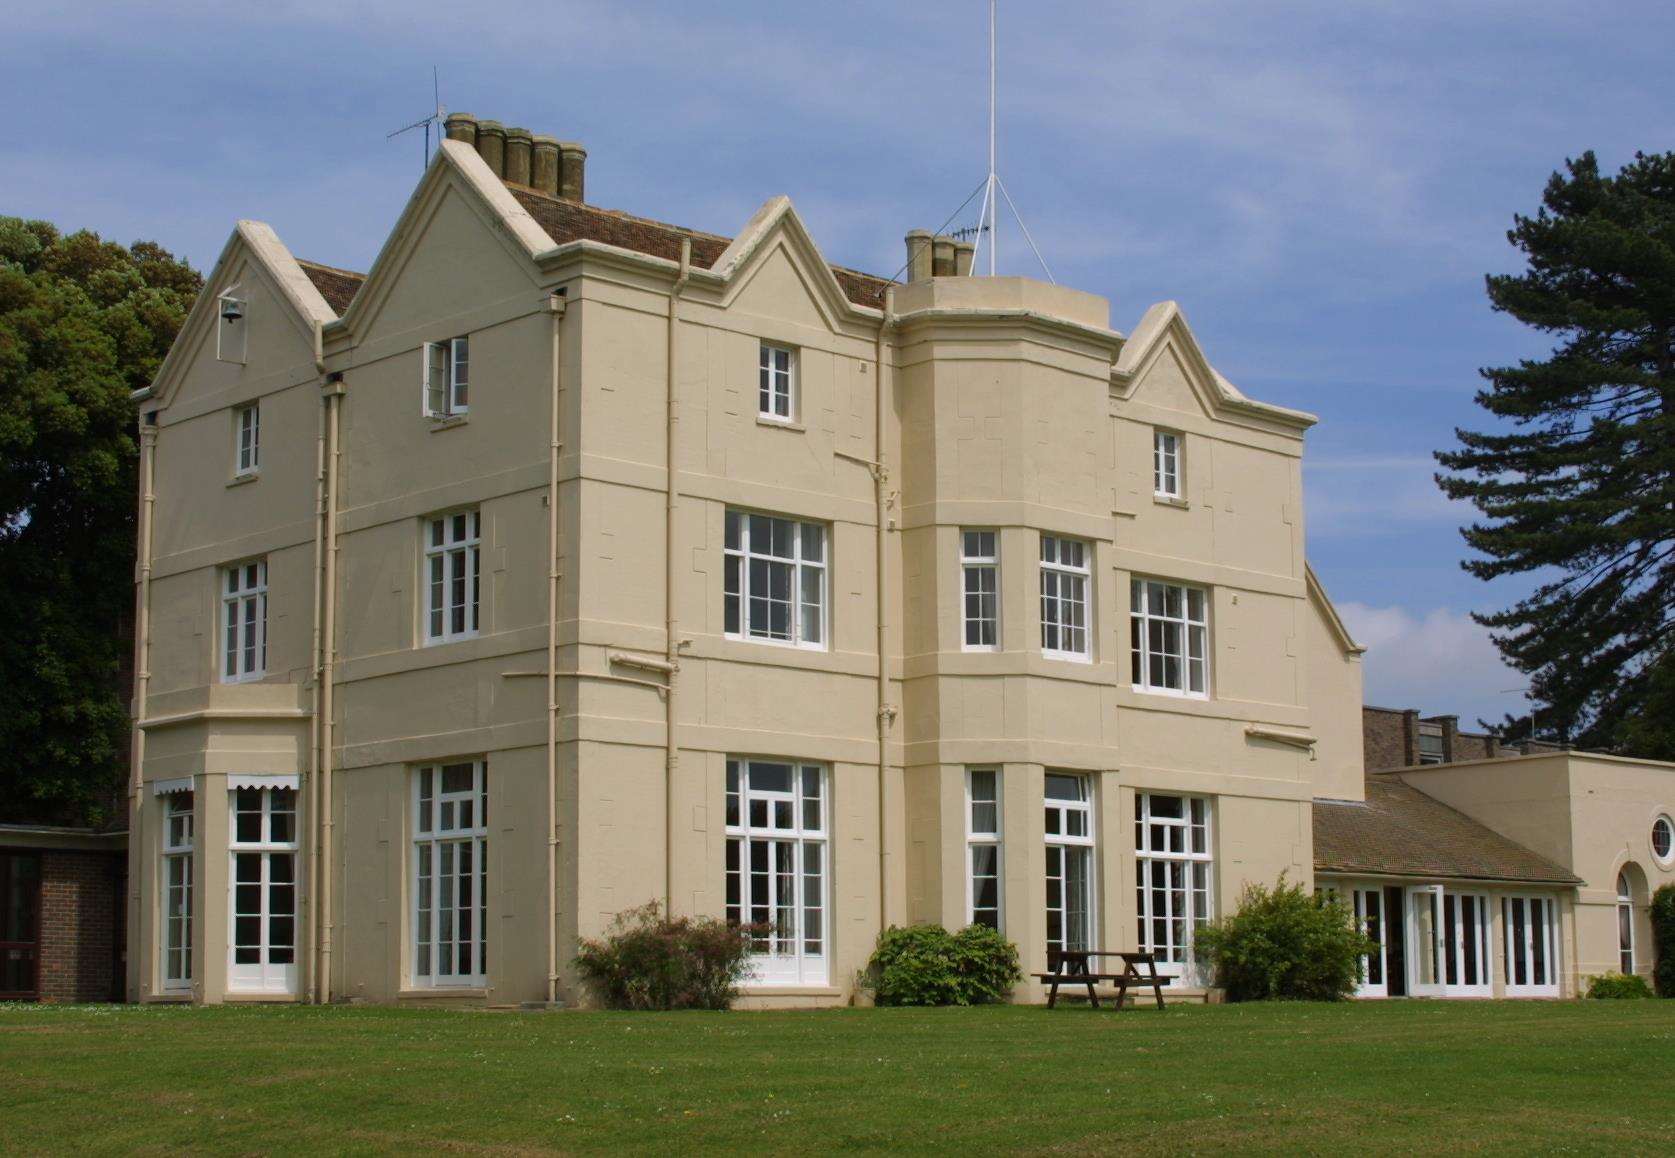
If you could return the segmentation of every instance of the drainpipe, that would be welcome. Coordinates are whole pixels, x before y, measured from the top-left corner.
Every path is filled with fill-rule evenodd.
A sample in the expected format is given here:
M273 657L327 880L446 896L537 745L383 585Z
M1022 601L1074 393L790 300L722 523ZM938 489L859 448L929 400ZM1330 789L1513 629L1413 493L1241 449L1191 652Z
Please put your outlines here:
M334 933L331 878L334 846L333 761L333 701L335 670L336 579L338 562L337 515L339 505L341 405L347 389L340 378L328 379L323 388L326 405L324 571L322 578L322 639L319 722L320 746L321 843L319 896L321 929L319 1000L323 1005L331 1002L333 937Z
M310 674L314 684L312 709L310 714L309 791L307 811L310 825L310 872L308 878L308 927L306 943L309 947L309 1002L318 1003L320 999L320 972L319 899L324 890L321 869L320 717L322 632L321 628L325 489L325 408L322 404L317 425L312 627L310 661ZM326 375L323 354L322 324L317 319L313 326L315 366L324 388Z
M559 416L561 386L561 327L566 308L566 298L555 292L546 299L551 322L551 374L549 467L547 496L548 516L548 619L546 689L547 701L546 742L548 819L547 824L547 1002L549 1007L557 1001L557 969L558 917L557 888L559 843L557 833L557 722L558 716L557 683L557 627L560 572L558 568L560 423Z
M666 730L665 775L665 873L664 912L671 916L675 873L674 863L675 799L679 757L677 738L677 694L680 641L678 633L676 539L677 529L679 408L676 383L677 303L689 280L691 269L691 241L682 237L679 270L669 294L667 341L666 424L666 455L665 578L667 691L665 697Z
M157 428L153 414L149 412L141 415L138 431L140 455L139 467L140 503L138 517L135 630L133 722L131 735L130 842L133 849L129 875L134 890L141 888L140 858L143 854L143 766L145 746L145 732L141 725L146 716L149 684L149 612L155 496L154 471ZM130 924L137 930L140 924L137 919ZM143 939L135 936L136 944Z
M880 933L888 927L889 839L887 790L888 738L897 710L889 701L887 637L889 604L888 594L887 545L888 534L887 513L893 499L888 490L889 474L886 457L886 379L884 371L886 333L893 327L893 286L885 290L883 316L875 342L875 463L871 465L875 484L876 517L877 699L878 757L877 765Z

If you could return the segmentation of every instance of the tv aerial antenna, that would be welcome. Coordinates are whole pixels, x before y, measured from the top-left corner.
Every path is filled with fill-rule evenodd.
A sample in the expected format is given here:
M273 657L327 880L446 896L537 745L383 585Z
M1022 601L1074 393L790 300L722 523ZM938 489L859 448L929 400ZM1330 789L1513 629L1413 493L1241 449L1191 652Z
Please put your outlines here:
M988 131L988 174L982 185L983 197L977 224L959 232L975 236L972 269L979 269L979 258L987 256L987 275L995 277L997 270L999 199L1004 199L1024 238L1050 282L1057 283L1029 231L1021 214L998 172L997 159L996 105L997 83L997 0L989 0L989 108Z
M439 77L437 68L433 65L433 111L430 115L387 134L387 140L422 127L424 131L423 144L423 167L428 168L432 153L430 141L432 125L436 125L437 139L440 144L443 132L443 124L447 111L440 101L439 90Z

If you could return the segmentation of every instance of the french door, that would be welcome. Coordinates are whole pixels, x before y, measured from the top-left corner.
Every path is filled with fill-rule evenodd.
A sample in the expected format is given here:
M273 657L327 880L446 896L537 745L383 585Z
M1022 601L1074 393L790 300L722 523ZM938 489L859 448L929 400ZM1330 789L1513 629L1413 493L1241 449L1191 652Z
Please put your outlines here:
M1361 981L1356 994L1362 997L1385 997L1389 995L1389 976L1390 962L1387 948L1389 941L1383 890L1376 887L1354 889L1354 909L1358 928L1375 944L1375 949L1362 959Z
M1502 914L1507 996L1557 996L1559 992L1558 971L1558 925L1555 901L1550 897L1528 896L1508 896L1502 898Z
M1441 885L1412 886L1406 890L1407 908L1407 935L1408 995L1418 997L1443 995L1444 983L1443 892Z
M1446 996L1485 997L1492 995L1491 921L1488 897L1480 894L1446 892L1443 898L1444 985Z
M0 851L0 1000L37 1000L39 995L40 860L35 853Z

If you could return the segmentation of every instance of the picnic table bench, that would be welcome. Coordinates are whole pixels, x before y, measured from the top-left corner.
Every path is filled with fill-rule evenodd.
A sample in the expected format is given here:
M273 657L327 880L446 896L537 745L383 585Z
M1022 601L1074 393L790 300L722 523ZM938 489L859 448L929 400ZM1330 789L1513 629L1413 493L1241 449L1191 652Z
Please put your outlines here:
M1154 954L1149 952L1088 950L1049 950L1049 971L1034 973L1036 979L1050 985L1048 1008L1054 1008L1060 985L1085 985L1091 1006L1099 1008L1099 996L1095 987L1098 982L1114 983L1116 1007L1120 1010L1124 996L1130 988L1142 990L1148 987L1153 991L1158 1009L1165 1008L1161 988L1170 983L1170 979L1158 976ZM1096 958L1115 958L1121 963L1120 971L1098 972L1091 967Z

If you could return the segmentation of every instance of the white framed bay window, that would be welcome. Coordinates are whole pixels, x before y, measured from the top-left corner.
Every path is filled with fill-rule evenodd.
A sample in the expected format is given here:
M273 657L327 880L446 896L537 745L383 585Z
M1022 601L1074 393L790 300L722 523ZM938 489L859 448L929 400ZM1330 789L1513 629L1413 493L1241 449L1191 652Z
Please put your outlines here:
M1040 605L1042 653L1048 657L1084 661L1091 660L1091 545L1081 540L1043 534L1040 540Z
M482 987L487 981L486 899L488 836L488 795L485 762L470 761L420 767L414 771L411 870L411 983L418 988Z
M823 765L733 756L727 760L725 795L725 872L726 920L749 928L753 952L750 984L766 986L823 986L829 983L830 894L828 772Z
M194 879L195 825L194 792L176 791L162 795L161 874L162 908L160 988L167 992L189 991L192 985L195 899Z
M297 993L296 946L298 835L295 788L245 785L230 790L230 821L229 990L242 992Z
M221 590L222 613L221 682L230 683L258 680L264 676L266 655L267 565L265 558L227 566L222 569Z
M999 648L999 585L998 532L993 530L966 529L961 531L962 599L962 649L969 651L993 651Z
M999 770L972 768L966 772L967 862L967 923L984 925L997 930L1002 929L1003 846L1000 793L1001 774Z
M1192 937L1211 917L1211 873L1213 866L1209 802L1206 798L1142 792L1135 795L1136 904L1138 948L1154 953L1159 973L1182 977L1192 966Z
M1089 776L1050 771L1045 774L1044 799L1046 914L1047 945L1050 959L1057 951L1093 949L1095 933L1095 853L1096 845L1091 782Z
M724 633L731 638L824 650L827 637L827 526L779 516L728 509L725 514L724 547Z
M1147 579L1131 580L1131 680L1135 691L1203 698L1208 696L1208 655L1207 594L1203 589Z
M424 640L427 645L474 637L479 631L479 601L481 518L479 510L471 509L430 517L425 520L424 545Z

